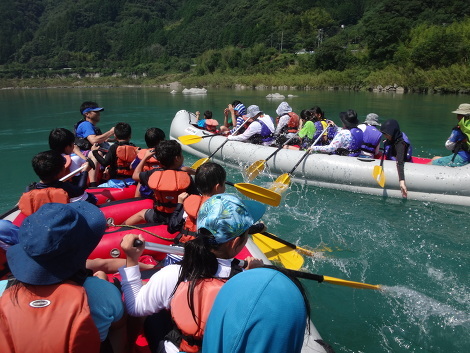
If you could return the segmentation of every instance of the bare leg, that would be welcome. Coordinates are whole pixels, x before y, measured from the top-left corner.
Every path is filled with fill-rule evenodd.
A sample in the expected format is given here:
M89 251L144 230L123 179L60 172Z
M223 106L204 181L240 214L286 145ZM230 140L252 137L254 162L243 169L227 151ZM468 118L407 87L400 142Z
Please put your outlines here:
M137 224L144 223L146 222L145 218L145 214L147 210L148 209L143 209L145 210L142 210L130 217L123 223L126 225L133 225Z

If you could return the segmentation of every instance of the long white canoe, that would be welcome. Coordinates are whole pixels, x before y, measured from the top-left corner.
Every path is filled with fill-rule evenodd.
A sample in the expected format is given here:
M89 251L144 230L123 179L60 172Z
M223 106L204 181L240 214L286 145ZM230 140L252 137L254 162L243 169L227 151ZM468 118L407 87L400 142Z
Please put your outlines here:
M356 158L315 153L308 156L296 169L291 178L292 182L387 197L401 198L396 165L395 161L384 161L383 166L386 180L385 187L381 188L371 174L375 165L380 165L380 160L371 159L367 161ZM470 206L470 164L464 167L454 168L414 163L405 163L405 175L408 192L408 199L413 200ZM257 160L265 160L276 148L234 141L229 141L212 157L214 161L218 161L232 166L239 169L245 168ZM194 126L196 118L193 114L185 110L177 112L171 124L170 137L176 140L179 136L188 135L204 136L210 133ZM290 171L305 152L301 151L283 149L267 162L267 166L272 174L279 175ZM220 136L215 136L210 138L204 138L200 142L189 145L182 145L184 151L200 158L206 157L214 152L227 138Z

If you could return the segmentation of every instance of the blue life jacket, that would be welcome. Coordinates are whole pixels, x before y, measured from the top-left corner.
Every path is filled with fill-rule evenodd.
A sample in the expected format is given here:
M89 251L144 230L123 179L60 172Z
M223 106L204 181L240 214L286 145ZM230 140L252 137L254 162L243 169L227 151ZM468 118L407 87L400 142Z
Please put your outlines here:
M260 120L257 120L258 124L259 122L261 126L261 132L250 137L250 140L253 142L251 143L269 142L273 140L274 138L273 132L270 129L265 123Z
M350 130L352 137L352 139L351 144L349 148L349 152L348 156L352 156L355 157L360 155L361 150L361 146L363 143L363 131L356 127L351 129Z
M366 152L373 154L375 154L376 147L380 144L380 139L381 141L382 134L375 126L367 125L366 124L366 128L363 134L363 142L361 146L361 149Z
M388 159L392 160L396 160L396 158L393 154L393 150L392 145L388 140L384 144L384 149L385 157ZM403 139L408 146L407 154L406 154L405 158L405 162L410 162L412 159L412 146L408 138L404 132L402 132Z

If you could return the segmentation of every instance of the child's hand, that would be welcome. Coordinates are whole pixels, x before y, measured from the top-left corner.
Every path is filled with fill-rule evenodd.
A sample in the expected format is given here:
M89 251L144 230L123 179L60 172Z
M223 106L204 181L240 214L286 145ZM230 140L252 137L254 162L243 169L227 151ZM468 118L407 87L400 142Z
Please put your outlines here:
M262 267L264 264L262 260L260 259L255 258L250 256L251 257L247 257L245 260L248 264L246 268L246 269L250 269Z
M98 143L96 143L91 146L91 151L99 150L100 147Z
M139 234L126 234L121 241L121 248L125 253L127 257L127 267L129 267L137 265L139 257L141 256L145 248L145 239ZM137 246L133 243L137 240L141 240L142 244Z
M183 192L179 194L178 197L178 203L182 204L184 201L189 195L187 192Z
M154 156L155 152L155 150L153 149L148 149L145 153L145 154L143 159L146 160L147 160L153 156Z

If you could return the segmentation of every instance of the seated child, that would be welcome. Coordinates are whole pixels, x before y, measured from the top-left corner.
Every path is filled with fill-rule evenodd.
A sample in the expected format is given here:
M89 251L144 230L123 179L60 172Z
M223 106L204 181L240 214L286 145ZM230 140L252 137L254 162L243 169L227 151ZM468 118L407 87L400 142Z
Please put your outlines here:
M195 184L201 194L190 195L186 192L181 193L178 197L178 203L170 219L168 226L168 232L173 233L180 231L181 232L175 239L175 243L183 243L192 239L196 236L197 232L196 227L196 222L197 214L201 206L207 199L216 194L224 193L225 189L226 173L224 168L219 164L211 162L206 162L197 169L195 176Z
M87 157L83 155L79 148L75 144L75 137L73 133L69 130L64 128L56 128L51 131L49 135L49 145L50 149L56 151L60 153L64 156L66 160L66 164L67 174L76 170L82 166L86 161L91 162ZM81 176L81 172L80 174L74 175L71 180L72 183L77 184Z
M200 128L204 129L211 132L218 132L217 127L219 125L218 121L212 118L213 115L211 111L208 110L204 112L204 114L203 119L199 119L200 115L199 111L196 112L196 116L198 120L196 125Z
M109 149L104 158L98 153L99 146L95 145L91 147L94 156L101 165L105 167L109 167L109 175L110 179L122 179L131 178L134 170L131 165L137 155L139 148L129 141L131 137L132 130L130 125L123 122L121 122L116 124L114 131L115 136L117 140Z
M35 172L40 179L40 182L35 182L27 187L27 192L22 195L19 202L19 209L28 216L38 210L44 203L54 202L65 203L85 200L95 205L97 201L95 196L85 192L88 171L91 167L88 163L77 185L64 181L59 181L65 174L65 158L57 151L50 150L38 153L32 160L32 165Z
M188 173L181 170L184 159L181 146L177 141L173 140L160 142L158 148L155 152L148 150L144 157L136 168L133 175L133 179L140 182L141 185L148 186L153 190L156 201L154 209L145 209L137 213L126 220L123 224L132 225L145 222L149 223L168 224L170 218L177 204L178 195L184 192L191 194L198 194L197 188L195 187L194 182ZM155 168L148 171L143 171L144 164L155 154L156 159L160 162L160 168Z

